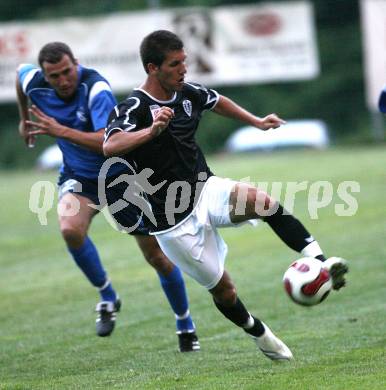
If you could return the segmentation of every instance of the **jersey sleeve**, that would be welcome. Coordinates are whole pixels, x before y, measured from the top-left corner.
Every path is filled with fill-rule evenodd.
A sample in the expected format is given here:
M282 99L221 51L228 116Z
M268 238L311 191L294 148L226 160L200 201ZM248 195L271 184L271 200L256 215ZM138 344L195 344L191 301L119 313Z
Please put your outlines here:
M113 111L111 112L108 123L105 133L105 141L114 133L118 131L123 131L127 132L137 130L138 119L139 113L138 108L140 104L140 100L136 97L132 97L127 99L122 103L115 107Z
M93 125L94 130L97 131L103 129L107 126L109 114L116 104L116 100L114 97L110 87L107 82L103 81L97 81L92 87L89 94L89 103L90 114Z
M36 73L40 71L37 67L31 64L20 64L17 69L18 79L19 82L22 89L25 94L27 93L28 86L30 82L33 78Z
M206 88L205 86L195 83L188 83L195 91L198 96L198 100L199 100L201 107L202 110L212 110L216 105L219 99L219 95L217 91L213 90L214 89Z

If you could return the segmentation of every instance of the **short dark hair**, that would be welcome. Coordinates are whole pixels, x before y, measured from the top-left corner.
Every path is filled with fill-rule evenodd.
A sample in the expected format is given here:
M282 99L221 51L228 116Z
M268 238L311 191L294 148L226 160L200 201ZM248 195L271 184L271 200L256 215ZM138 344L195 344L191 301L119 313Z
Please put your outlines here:
M71 49L68 45L62 42L50 42L43 46L40 51L38 57L38 61L41 68L43 68L43 62L48 62L54 64L60 62L64 55L68 55L72 62L75 63L76 61Z
M144 38L140 46L140 54L143 65L145 69L146 73L148 73L147 64L152 63L157 66L161 66L161 65L165 59L168 52L183 49L184 46L182 40L175 34L169 31L165 30L158 30L151 33Z

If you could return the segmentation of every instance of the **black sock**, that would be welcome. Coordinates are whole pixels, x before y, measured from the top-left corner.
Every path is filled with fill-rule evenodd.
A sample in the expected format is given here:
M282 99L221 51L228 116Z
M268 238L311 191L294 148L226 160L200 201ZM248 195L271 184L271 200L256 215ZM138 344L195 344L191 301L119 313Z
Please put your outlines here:
M253 336L258 337L262 336L265 331L263 323L258 319L256 317L252 316L252 317L254 321L254 325L250 328L244 328L244 331Z
M309 244L313 238L300 221L290 214L280 205L279 205L278 209L275 214L263 218L286 245L297 252L299 252Z
M249 313L239 298L237 297L235 304L229 307L223 305L219 303L213 298L214 303L220 312L228 319L238 326L241 327L247 323L249 318Z
M237 296L236 302L232 307L227 307L219 303L213 298L214 303L220 312L228 319L238 326L243 328L246 332L252 335L257 337L261 336L264 332L264 327L261 321L250 315L241 301ZM248 328L244 327L249 325L248 324L250 317L252 317L254 321L254 324Z

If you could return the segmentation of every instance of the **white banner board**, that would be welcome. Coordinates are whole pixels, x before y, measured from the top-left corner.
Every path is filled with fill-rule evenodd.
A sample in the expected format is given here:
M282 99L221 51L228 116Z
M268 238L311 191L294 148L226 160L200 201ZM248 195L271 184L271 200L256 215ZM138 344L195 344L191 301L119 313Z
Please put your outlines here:
M363 44L365 71L367 105L372 111L378 111L378 101L381 90L386 84L386 0L361 0L361 20L363 35Z
M139 85L145 76L138 52L140 42L145 35L156 29L168 29L177 33L184 42L188 57L188 80L199 82L212 86L221 85L270 82L308 79L318 76L319 66L315 37L312 5L307 1L295 1L287 3L266 3L254 6L240 6L209 8L180 8L164 10L112 14L96 18L70 18L46 21L7 23L0 24L0 101L15 100L14 82L16 66L20 63L36 63L39 50L46 42L61 41L69 44L75 55L83 65L95 68L108 79L115 93L128 93L130 89Z

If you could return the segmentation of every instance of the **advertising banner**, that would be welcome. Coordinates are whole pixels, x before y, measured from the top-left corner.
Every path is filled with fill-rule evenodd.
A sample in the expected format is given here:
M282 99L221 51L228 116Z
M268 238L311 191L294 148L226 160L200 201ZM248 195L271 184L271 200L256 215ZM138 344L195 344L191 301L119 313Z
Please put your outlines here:
M318 76L319 66L315 35L312 5L305 0L286 3L266 3L254 6L234 6L211 8L177 8L173 9L111 14L95 18L68 18L44 21L0 23L0 101L10 101L15 99L15 69L19 63L36 63L39 50L46 42L59 41L67 43L72 49L76 57L82 65L95 68L109 80L115 93L128 93L130 89L139 85L145 76L139 56L139 45L144 36L156 29L167 29L175 32L183 39L188 57L188 80L203 83L209 86L286 81L309 79Z

